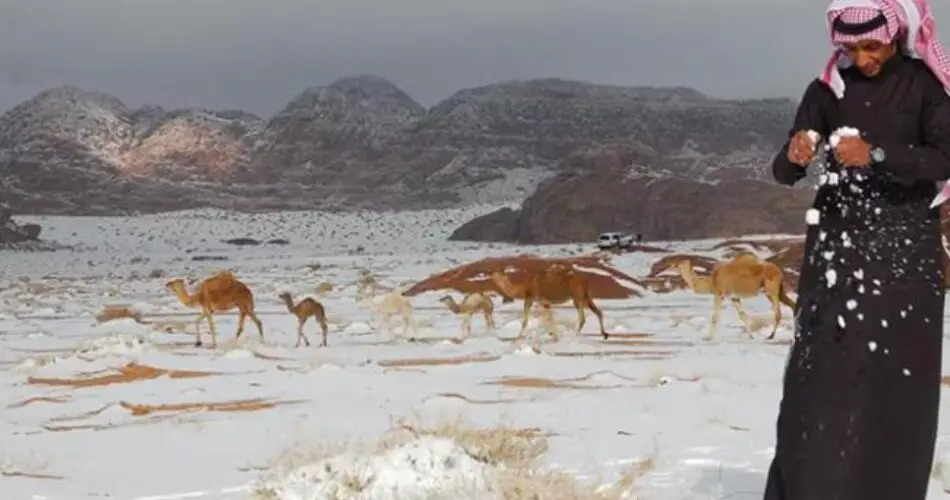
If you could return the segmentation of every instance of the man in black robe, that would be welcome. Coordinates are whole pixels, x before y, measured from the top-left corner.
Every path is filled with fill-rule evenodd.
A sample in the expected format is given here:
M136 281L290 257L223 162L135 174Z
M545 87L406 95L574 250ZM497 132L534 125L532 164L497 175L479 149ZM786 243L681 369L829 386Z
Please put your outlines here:
M864 0L862 7L854 0L836 0L827 11L836 53L823 75L809 85L800 104L789 141L773 162L774 177L789 186L804 177L807 166L825 167L813 207L807 215L806 252L800 279L795 325L795 340L787 361L777 427L777 441L764 495L765 500L925 500L933 459L940 393L944 298L943 253L939 209L930 207L939 181L950 177L950 101L945 84L950 64L918 52L921 16L908 16L907 9L928 7L922 0Z

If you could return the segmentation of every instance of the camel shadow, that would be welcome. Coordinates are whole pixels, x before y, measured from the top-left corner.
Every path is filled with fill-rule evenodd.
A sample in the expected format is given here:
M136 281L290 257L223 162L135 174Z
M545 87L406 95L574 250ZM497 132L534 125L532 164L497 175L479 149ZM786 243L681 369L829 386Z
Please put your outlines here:
M697 467L699 476L691 491L699 498L739 500L758 500L762 498L764 490L766 478L765 472L760 472L739 468L731 467L727 465L715 465L710 464Z

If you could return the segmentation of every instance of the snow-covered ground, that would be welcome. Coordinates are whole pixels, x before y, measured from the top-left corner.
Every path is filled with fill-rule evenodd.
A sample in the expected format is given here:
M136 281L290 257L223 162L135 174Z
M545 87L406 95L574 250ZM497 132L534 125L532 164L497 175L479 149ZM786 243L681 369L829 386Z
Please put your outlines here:
M380 498L386 486L399 485L404 495L427 486L430 498L489 499L479 482L491 465L460 451L458 442L436 436L377 446L398 419L443 420L463 416L471 425L536 429L548 436L544 465L573 474L583 482L613 483L633 465L649 459L650 467L635 483L636 499L759 499L769 461L790 327L788 310L776 342L742 340L734 311L723 312L718 345L700 342L707 326L711 300L685 292L601 303L609 330L625 333L605 342L598 337L596 320L588 321L583 334L544 344L540 354L510 343L519 328L520 303L495 306L500 339L486 334L480 317L473 319L474 337L457 344L461 321L437 302L443 291L412 297L420 342L396 341L356 298L354 282L363 268L376 273L389 287L407 284L454 265L487 256L531 252L557 256L587 251L577 245L525 247L444 242L447 233L475 213L441 212L366 216L294 213L249 216L219 212L192 212L133 218L22 218L44 225L44 236L82 249L50 253L0 253L0 499L111 499L253 498L252 489L266 486L281 499L349 498L328 496L330 487L358 482L366 498ZM182 307L163 285L172 276L197 279L227 267L251 286L266 334L262 342L251 324L239 342L234 341L235 314L218 315L219 350L192 347L195 312ZM326 306L330 326L329 347L295 348L296 322L276 297L283 291L317 296ZM97 325L94 316L107 305L131 305L145 314L145 325L126 318ZM632 275L643 275L660 253L615 257L613 264ZM939 454L950 459L950 397L943 397ZM219 241L235 237L286 238L291 244L233 247ZM930 499L945 498L950 476L940 459ZM747 301L752 316L769 317L766 299ZM709 248L710 241L673 244L681 252ZM569 308L557 310L567 332L576 316ZM316 295L319 283L331 283L335 290ZM312 342L320 340L313 323L306 330ZM216 256L227 260L192 260L197 256ZM441 485L424 473L440 472Z

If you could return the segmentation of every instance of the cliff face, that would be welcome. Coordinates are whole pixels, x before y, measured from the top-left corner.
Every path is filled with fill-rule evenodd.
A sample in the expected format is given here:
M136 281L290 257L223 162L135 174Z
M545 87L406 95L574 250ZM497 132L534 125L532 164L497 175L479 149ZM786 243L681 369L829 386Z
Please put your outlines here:
M551 79L508 82L462 90L427 110L389 81L375 76L354 76L302 91L274 116L265 120L241 111L167 110L151 106L131 110L115 97L68 87L46 91L0 116L0 195L17 212L88 214L108 214L213 206L251 210L280 208L385 209L435 208L475 203L517 203L529 198L519 219L519 238L550 240L576 237L596 230L567 229L591 224L572 221L561 229L544 229L560 202L567 213L590 218L598 210L613 207L599 224L610 225L635 218L622 210L647 210L626 198L675 195L713 190L717 182L731 189L751 189L753 179L762 179L771 156L783 141L795 107L790 100L718 101L686 88L619 87ZM652 223L642 230L687 227L674 217ZM766 210L755 217L763 227L785 223ZM722 215L726 227L738 215ZM640 167L620 173L616 165ZM670 203L664 211L683 208ZM612 184L623 178L623 190Z
M460 227L452 236L453 240L513 241L527 243L558 243L595 240L601 231L623 231L645 234L648 239L685 239L715 237L730 237L756 233L801 233L805 228L804 214L815 194L811 190L786 188L771 182L745 178L703 181L676 173L637 166L639 153L626 147L610 147L568 160L581 169L562 173L541 185L536 192L525 200L520 210L507 209L480 217Z

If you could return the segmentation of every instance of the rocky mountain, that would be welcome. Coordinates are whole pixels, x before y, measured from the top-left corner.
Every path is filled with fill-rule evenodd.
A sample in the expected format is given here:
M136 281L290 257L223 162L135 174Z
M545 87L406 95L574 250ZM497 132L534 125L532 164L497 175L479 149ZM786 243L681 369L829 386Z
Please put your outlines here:
M541 182L564 172L576 171L583 158L607 144L619 144L638 153L638 162L649 169L667 169L696 180L761 178L767 160L783 138L795 106L791 100L717 100L685 88L618 87L552 79L505 82L460 91L427 110L392 83L376 76L354 76L302 91L274 116L265 120L241 111L167 110L152 106L132 110L113 96L67 87L48 90L0 115L0 195L16 212L99 214L212 206L250 210L279 208L400 209L462 205L477 202L519 202L535 191Z
M470 221L456 230L450 240L505 241L528 243L559 243L595 240L601 231L623 231L641 233L650 239L685 239L715 237L729 237L758 233L802 233L805 226L804 215L815 194L811 189L792 189L767 181L749 178L728 178L713 180L700 180L680 172L643 167L644 154L628 145L610 145L568 158L571 168L545 182L516 210L506 208Z

